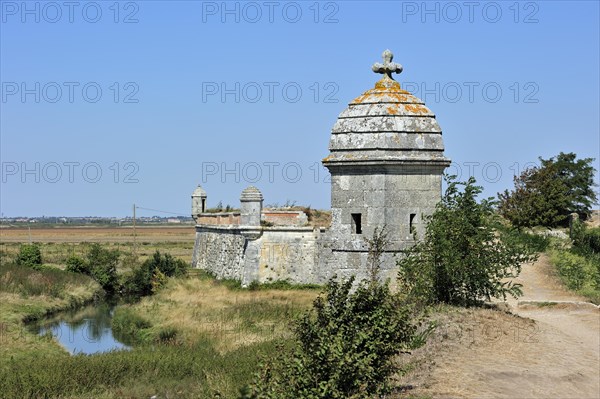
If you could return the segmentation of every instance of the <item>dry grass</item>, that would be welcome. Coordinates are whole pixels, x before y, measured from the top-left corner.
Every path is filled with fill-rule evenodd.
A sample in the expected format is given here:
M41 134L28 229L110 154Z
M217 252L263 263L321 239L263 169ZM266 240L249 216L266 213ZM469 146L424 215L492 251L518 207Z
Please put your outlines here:
M32 242L51 243L76 243L87 242L126 243L134 241L134 230L130 227L48 227L28 229L26 228L11 228L0 228L0 242L4 243L13 242L23 243L28 242L30 237ZM193 226L173 227L137 227L135 236L138 243L147 242L153 243L162 242L186 242L194 240L195 230Z
M136 252L142 262L156 251L168 252L172 255L187 262L191 262L195 236L194 227L187 226L185 227L140 227L136 229L135 243L133 231L130 227L114 228L76 227L38 228L29 230L25 228L0 228L0 251L3 257L14 259L22 243L28 243L31 234L31 242L38 243L42 254L43 262L59 268L63 268L67 258L73 255L83 257L87 251L90 244L95 242L102 243L106 249L117 249L124 253Z
M187 343L193 344L200 339L208 338L215 342L216 348L222 353L255 343L263 342L277 338L287 337L290 332L290 322L301 312L309 308L319 292L312 290L232 290L214 280L191 278L171 280L167 286L155 295L144 299L131 307L138 314L149 321L157 329L173 328L180 332L180 338Z
M493 366L479 362L480 358L489 361L505 362L505 366L509 368L518 361L522 352L529 350L535 341L538 328L533 320L523 318L500 310L476 308L468 309L452 307L443 305L433 310L429 319L436 322L436 327L424 346L408 354L401 355L399 361L407 371L405 375L399 375L395 378L401 385L410 389L394 398L411 397L471 397L474 389L473 375Z

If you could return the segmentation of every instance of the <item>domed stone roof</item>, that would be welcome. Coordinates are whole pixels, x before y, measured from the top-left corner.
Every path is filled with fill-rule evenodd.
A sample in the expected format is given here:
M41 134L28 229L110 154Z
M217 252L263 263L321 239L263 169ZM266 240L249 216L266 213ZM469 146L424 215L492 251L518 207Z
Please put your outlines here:
M261 201L263 200L263 196L259 189L254 186L250 186L243 190L240 197L240 201Z
M426 107L423 101L403 89L390 75L394 72L398 73L402 71L402 66L392 62L393 54L387 49L383 54L384 64L375 64L372 70L384 76L376 83L374 87L352 101L340 115L332 130L329 148L331 154L322 161L328 167L350 163L357 165L361 163L378 164L402 164L415 163L438 164L443 167L448 166L450 162L443 154L444 148L441 129L432 111Z
M206 191L199 185L198 185L192 194L192 197L206 197L207 195Z

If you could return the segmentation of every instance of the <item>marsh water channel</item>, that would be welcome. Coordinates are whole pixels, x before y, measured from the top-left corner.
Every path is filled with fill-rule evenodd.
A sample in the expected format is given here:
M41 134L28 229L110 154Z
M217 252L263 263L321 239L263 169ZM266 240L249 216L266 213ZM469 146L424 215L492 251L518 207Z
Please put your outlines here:
M55 340L73 355L78 354L94 354L116 350L128 350L132 347L126 343L126 339L114 336L111 323L116 303L100 302L71 310L59 312L47 318L39 320L28 325L32 332L43 336L51 334Z

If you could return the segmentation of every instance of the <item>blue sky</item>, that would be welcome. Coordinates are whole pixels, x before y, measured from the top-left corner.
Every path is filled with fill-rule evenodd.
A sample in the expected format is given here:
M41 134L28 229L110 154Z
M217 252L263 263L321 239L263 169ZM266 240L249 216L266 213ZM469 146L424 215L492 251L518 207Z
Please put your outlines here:
M600 170L599 83L599 5L598 1L472 2L373 1L307 2L234 2L168 1L29 2L0 1L1 160L2 173L0 210L3 216L80 215L123 216L130 214L132 205L189 215L191 191L200 183L207 190L209 207L220 201L237 206L241 190L252 183L262 190L267 204L292 202L328 209L331 189L319 160L326 156L331 127L348 102L373 86L378 77L370 69L387 47L405 70L395 78L419 97L435 112L444 134L446 155L454 161L450 171L465 178L472 173L490 197L512 185L512 175L540 157L548 158L562 151L595 158L594 166ZM143 215L159 214L151 211L139 211Z

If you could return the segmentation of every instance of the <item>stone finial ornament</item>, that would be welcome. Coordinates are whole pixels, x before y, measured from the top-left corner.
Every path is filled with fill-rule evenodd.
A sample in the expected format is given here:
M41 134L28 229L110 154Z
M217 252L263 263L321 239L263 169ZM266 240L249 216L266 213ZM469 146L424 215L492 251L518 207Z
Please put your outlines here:
M384 63L376 63L372 66L372 70L376 73L385 74L392 80L392 73L402 73L403 69L402 65L397 63L392 62L393 58L393 53L389 50L385 50L382 55Z

